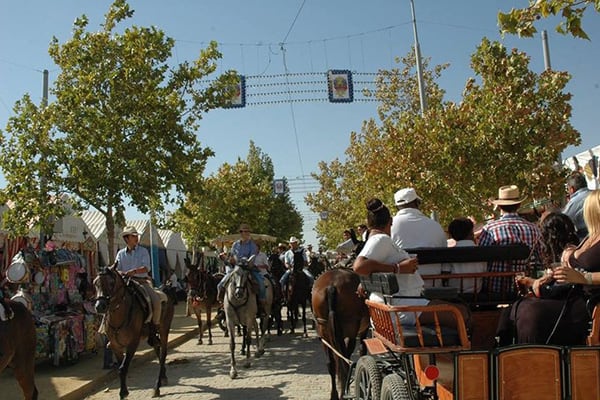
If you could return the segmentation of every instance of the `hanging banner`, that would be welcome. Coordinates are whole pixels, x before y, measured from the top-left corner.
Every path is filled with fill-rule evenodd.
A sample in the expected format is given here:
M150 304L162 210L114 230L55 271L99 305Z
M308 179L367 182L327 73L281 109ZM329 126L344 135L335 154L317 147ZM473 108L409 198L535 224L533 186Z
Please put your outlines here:
M327 72L329 101L335 103L347 103L353 101L353 89L352 74L350 70L330 70Z
M229 104L225 108L241 108L245 107L246 103L246 95L245 76L241 75L239 77L239 82L236 87L236 90L234 96Z

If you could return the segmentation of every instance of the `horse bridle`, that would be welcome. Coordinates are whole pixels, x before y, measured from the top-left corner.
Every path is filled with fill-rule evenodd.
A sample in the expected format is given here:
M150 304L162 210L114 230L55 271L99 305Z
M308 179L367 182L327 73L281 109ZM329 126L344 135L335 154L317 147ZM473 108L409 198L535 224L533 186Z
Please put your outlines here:
M233 289L236 294L241 292L244 296L242 297L234 295L236 301L235 302L236 305L230 304L235 308L241 307L247 303L250 297L249 289L248 284L250 271L239 266L231 273L236 275L238 272L237 270L238 268L246 274L242 278L240 284ZM246 299L242 302L240 302L240 298ZM230 303L232 299L229 299Z
M104 294L104 289L103 291L103 295L96 298L98 300L104 300L109 306L109 311L111 308L115 310L119 308L123 301L125 297L126 285L125 281L123 280L123 284L114 292L112 296ZM120 278L124 279L118 275L120 274L115 270L107 269L102 272L98 275L110 275L114 276L115 282ZM122 301L117 301L115 306L111 306L112 302L111 303L111 298L118 298ZM123 293L119 296L118 295L119 293Z

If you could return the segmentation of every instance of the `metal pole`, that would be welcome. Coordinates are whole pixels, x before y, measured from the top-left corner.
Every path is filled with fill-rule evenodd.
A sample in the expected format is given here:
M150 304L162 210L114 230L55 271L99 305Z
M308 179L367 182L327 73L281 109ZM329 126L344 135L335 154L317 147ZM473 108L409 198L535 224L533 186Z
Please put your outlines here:
M424 116L425 111L427 107L427 103L425 93L425 87L423 79L421 60L421 56L420 47L418 39L415 11L414 5L414 1L410 0L411 6L413 27L415 44L415 48L416 66L418 82L420 101L421 115Z
M542 33L542 37L543 51L545 70L547 71L551 70L551 66L549 50L548 41L547 31L543 29Z
M49 72L46 68L43 71L43 82L42 105L41 103L42 109L46 107L48 103L48 90ZM45 235L46 233L40 225L39 249L43 251L45 244ZM46 196L46 184L44 176L42 171L40 178L40 188L41 196ZM48 200L42 197L42 201L46 201ZM42 153L42 158L44 153L45 149Z

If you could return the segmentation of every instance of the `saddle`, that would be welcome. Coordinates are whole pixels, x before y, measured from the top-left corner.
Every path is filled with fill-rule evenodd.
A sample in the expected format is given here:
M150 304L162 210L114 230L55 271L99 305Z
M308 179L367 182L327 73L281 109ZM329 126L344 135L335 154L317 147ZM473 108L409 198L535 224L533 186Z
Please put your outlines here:
M152 300L146 291L146 290L142 283L135 279L131 279L129 282L128 287L133 295L137 298L142 306L144 313L144 323L149 323L152 321L153 313L153 309ZM168 300L167 294L162 291L158 289L152 288L159 296L161 301L161 304L165 304ZM160 307L161 311L165 307Z

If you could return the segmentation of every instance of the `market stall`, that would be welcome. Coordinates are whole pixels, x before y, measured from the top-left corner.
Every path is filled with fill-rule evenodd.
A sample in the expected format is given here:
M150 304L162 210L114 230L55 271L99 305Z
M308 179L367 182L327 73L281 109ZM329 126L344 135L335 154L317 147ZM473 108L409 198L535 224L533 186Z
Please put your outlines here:
M0 255L2 259L1 268L3 283L2 290L14 300L21 302L31 309L36 321L37 337L36 356L37 360L48 359L55 365L75 362L81 353L95 351L97 330L99 320L93 309L93 291L91 277L95 274L88 261L92 257L84 245L86 239L82 235L85 225L75 217L69 217L62 221L43 249L39 250L39 237L33 231L29 237L10 238L3 233Z

